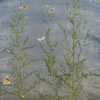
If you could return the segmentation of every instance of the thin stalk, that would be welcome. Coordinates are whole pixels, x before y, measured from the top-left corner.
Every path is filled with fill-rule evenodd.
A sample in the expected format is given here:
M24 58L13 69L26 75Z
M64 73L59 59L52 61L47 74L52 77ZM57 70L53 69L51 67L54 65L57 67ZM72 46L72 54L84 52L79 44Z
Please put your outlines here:
M22 71L21 58L21 53L20 55L21 49L20 40L20 36L19 35L21 34L18 34L16 36L16 40L18 47L18 58L19 70L19 78L20 88L20 92L19 90L20 94L20 98L22 100L24 99L21 97L23 94L22 95L23 91L23 82L22 75ZM18 27L19 23L18 22L17 29L18 33L19 33L19 25Z
M74 90L75 86L74 82L74 78L75 66L75 15L73 15L73 23L74 21L73 26L73 59L72 64L73 62L72 71L72 100L74 100Z
M22 96L23 90L23 83L22 74L22 70L21 61L20 52L19 55L19 76L20 80L19 78L20 84L20 96ZM23 100L22 97L21 100Z

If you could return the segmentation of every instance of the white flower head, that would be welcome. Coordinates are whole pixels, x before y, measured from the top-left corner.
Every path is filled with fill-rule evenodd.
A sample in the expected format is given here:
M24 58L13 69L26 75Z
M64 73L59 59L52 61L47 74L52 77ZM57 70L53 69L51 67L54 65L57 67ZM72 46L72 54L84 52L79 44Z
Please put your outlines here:
M10 50L8 49L5 50L9 53L10 53Z
M56 8L47 4L46 7L48 10L53 12L55 9Z
M56 8L52 7L48 9L51 11L54 11L55 9Z
M24 16L25 20L26 19L30 18L28 16Z
M19 6L21 7L18 7L18 9L23 9L23 6Z
M45 36L41 36L43 37L37 39L38 41L42 41L45 40Z

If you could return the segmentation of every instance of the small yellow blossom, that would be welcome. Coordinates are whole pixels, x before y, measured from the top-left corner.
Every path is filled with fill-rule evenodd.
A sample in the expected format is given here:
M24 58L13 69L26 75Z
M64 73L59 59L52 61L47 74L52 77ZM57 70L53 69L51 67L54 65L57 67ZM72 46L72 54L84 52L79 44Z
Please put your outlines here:
M12 84L11 83L8 76L6 76L3 81L3 84L6 85Z
M25 4L23 7L23 8L27 8L25 9L29 8L29 6Z
M23 98L21 99L24 99L24 95L20 96Z
M25 8L25 9L29 8L29 6L25 4L24 5L19 7L19 9L21 9Z

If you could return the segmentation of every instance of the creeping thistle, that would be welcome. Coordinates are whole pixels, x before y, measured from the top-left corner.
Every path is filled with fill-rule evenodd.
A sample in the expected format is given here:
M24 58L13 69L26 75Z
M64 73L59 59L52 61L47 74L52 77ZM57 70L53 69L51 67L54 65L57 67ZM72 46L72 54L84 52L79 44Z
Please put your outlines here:
M63 24L59 24L60 29L61 29L64 34L65 41L66 45L64 48L65 49L64 60L65 64L61 64L59 69L59 72L63 73L61 74L63 75L58 75L58 78L63 82L63 86L61 87L64 87L63 91L62 91L65 95L67 99L68 100L80 100L80 95L83 88L83 86L82 82L83 78L87 78L89 74L88 73L84 73L83 71L84 67L83 66L85 65L83 65L87 59L82 57L83 49L84 47L88 45L87 40L89 36L90 30L89 28L86 28L86 21L82 20L82 17L80 12L80 8L79 1L77 0L74 1L72 1L72 9L67 16L67 21L69 22L72 27L72 31L71 29L72 35L70 32L71 36L71 39L69 39L70 35L69 37L68 32L62 25ZM83 28L84 26L84 30Z
M29 50L35 47L35 45L27 46L28 43L30 39L29 35L25 36L24 34L25 30L25 24L26 26L24 15L24 9L27 9L28 7L29 6L25 5L24 6L20 8L16 11L15 16L12 17L12 21L10 25L11 29L13 33L11 34L10 39L11 40L9 46L9 48L6 48L5 51L6 52L11 55L12 59L13 58L11 62L10 61L11 71L10 70L9 75L5 77L4 81L3 82L3 87L10 87L1 91L1 94L8 95L12 95L17 97L21 100L24 100L26 94L36 87L40 82L37 77L37 80L33 83L35 84L31 83L29 86L27 82L28 78L34 74L35 76L35 71L27 72L29 71L25 72L25 68L28 67L30 67L28 66L39 59L31 59L30 61L30 57ZM24 39L21 38L24 36ZM9 76L11 77L8 77Z
M55 83L58 82L58 79L56 78L56 72L57 72L57 69L55 65L56 64L56 53L55 52L56 51L56 48L58 43L57 41L54 42L52 41L51 33L52 33L52 30L53 30L50 24L50 22L52 22L52 18L54 17L54 12L53 11L54 10L54 7L52 11L50 9L52 9L52 8L48 9L45 12L43 12L43 16L44 16L43 22L45 23L46 26L46 28L44 29L45 35L42 37L41 38L37 39L40 42L40 46L44 54L46 55L44 55L43 60L45 64L45 67L47 69L47 71L48 72L47 75L43 77L44 78L44 83L48 84L48 86L52 89L52 92L54 93L53 95L52 94L47 94L48 95L40 94L40 96L42 96L43 97L43 100L44 100L44 97L46 100L58 100L58 98L61 98L58 96L58 90L57 89L60 87L57 88ZM43 43L41 43L41 41L44 41L46 46L43 45ZM48 11L49 9L50 11ZM47 6L48 7L48 6ZM50 7L51 7L51 6Z

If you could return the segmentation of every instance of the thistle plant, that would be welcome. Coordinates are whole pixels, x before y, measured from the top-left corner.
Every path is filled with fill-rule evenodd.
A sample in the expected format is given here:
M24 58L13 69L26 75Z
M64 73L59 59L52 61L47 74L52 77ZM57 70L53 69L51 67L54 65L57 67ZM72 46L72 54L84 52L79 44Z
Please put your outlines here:
M24 10L28 8L28 5L25 5L19 8L15 11L15 15L12 18L12 20L10 26L13 33L11 34L10 39L11 40L9 46L9 48L6 48L5 51L9 54L10 54L12 59L11 59L12 61L10 62L11 70L7 76L5 78L3 82L3 87L4 87L3 91L0 92L5 95L10 95L18 97L20 100L24 100L24 96L38 85L41 82L38 79L37 77L35 82L33 83L35 84L31 83L30 85L27 84L30 84L26 82L28 79L29 78L34 74L35 74L35 71L28 72L28 70L26 73L25 68L30 67L28 66L39 59L34 59L30 58L29 50L35 47L35 45L29 46L27 46L28 43L30 39L29 35L25 36L24 34L25 30L25 24L26 26L25 19ZM24 39L21 38L24 36ZM6 86L7 88L7 89L5 88Z
M47 46L47 50L41 43L40 45L45 55L45 58L43 58L46 67L48 72L48 74L47 79L45 76L44 78L45 82L51 85L49 86L52 87L55 96L47 95L43 96L42 94L39 95L43 97L43 100L80 100L88 100L88 98L87 97L81 98L82 91L84 86L82 82L83 82L83 79L87 79L90 76L100 76L99 74L92 73L86 72L84 72L85 67L86 69L85 63L87 59L88 58L84 58L82 54L83 54L83 49L90 44L87 42L89 35L91 31L89 27L88 28L87 20L85 20L80 11L80 5L78 0L72 0L72 7L71 5L72 10L70 11L69 12L67 16L67 20L70 24L72 27L71 31L70 29L71 38L70 35L68 34L68 30L66 30L66 28L61 25L63 24L59 24L59 26L62 31L64 35L65 44L64 51L65 49L64 60L64 64L61 64L59 68L55 66L56 62L56 56L55 52L57 44L58 44L57 42L53 44L51 39L50 38L50 34L52 30L52 27L51 29L48 19L51 22L52 13L48 14L48 11L46 11L46 19L44 19L45 24L46 22L47 27L45 30L45 38L42 37L42 39L46 41ZM58 88L60 88L60 93L64 95L59 95L58 90ZM56 87L57 85L57 82L60 83L60 87ZM54 86L53 88L54 84L56 85L54 89ZM67 6L69 6L68 3ZM51 79L51 80L48 79L52 78ZM56 82L56 84L55 84L55 80ZM47 98L44 97L46 96ZM70 37L70 39L68 38ZM68 12L68 9L67 10Z
M52 8L52 7L48 5L50 7L46 7L49 8L45 11L43 13L44 18L43 21L45 23L46 27L44 30L45 34L41 39L42 40L38 39L38 41L44 40L45 41L45 45L47 46L45 46L41 43L40 42L40 46L44 54L43 61L44 61L47 72L47 75L42 78L44 78L44 82L47 84L48 84L49 87L52 88L52 93L53 91L54 95L51 94L45 95L43 93L41 94L40 92L40 96L44 99L42 100L56 100L58 96L57 91L58 93L56 86L55 88L56 84L55 83L57 80L55 76L56 74L56 65L55 67L56 61L56 57L55 50L57 46L58 42L56 40L54 43L51 37L52 30L53 30L50 24L50 21L51 23L54 16L54 11L53 13L54 8Z
M72 0L72 9L69 13L67 17L67 21L69 22L72 27L72 30L71 39L68 39L68 32L60 23L59 26L61 29L63 31L66 45L64 48L65 50L64 58L65 64L61 64L59 70L62 74L57 76L59 77L58 78L62 81L64 89L63 90L65 95L67 99L68 100L80 100L80 95L83 89L82 79L83 81L83 79L88 77L89 74L88 73L84 73L83 68L84 70L84 64L86 60L87 59L82 57L83 48L86 46L88 46L87 40L90 32L90 29L86 27L86 21L82 20L82 17L80 11L80 7L79 2L78 0L74 0L73 2Z

